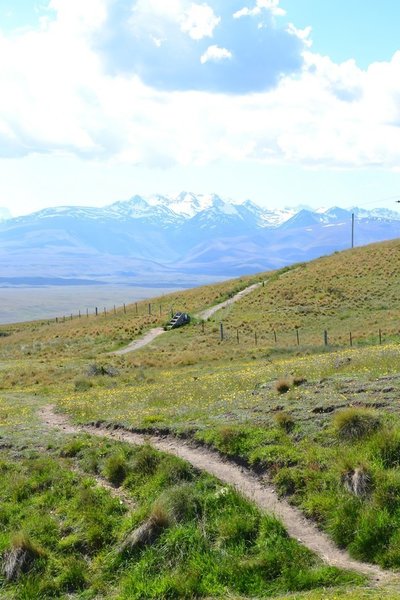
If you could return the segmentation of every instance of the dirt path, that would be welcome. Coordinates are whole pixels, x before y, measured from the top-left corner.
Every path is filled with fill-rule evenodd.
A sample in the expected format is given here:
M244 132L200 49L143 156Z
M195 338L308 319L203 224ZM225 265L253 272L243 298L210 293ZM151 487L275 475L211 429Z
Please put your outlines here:
M166 332L162 327L150 329L145 335L145 336L132 342L126 347L110 353L114 355L124 355L142 348L148 345L155 339ZM246 288L229 299L197 314L196 318L207 320L216 312L236 302L248 294L252 292L262 284L258 283Z
M197 314L195 318L206 320L212 316L218 311L240 300L240 299L256 290L256 289L262 285L261 283L256 283L246 288L239 292L231 298L223 302L209 308Z
M133 341L126 347L117 351L113 352L112 354L117 355L123 355L137 350L151 343L155 339L166 331L160 327L154 328L148 331L143 338L138 339Z
M382 570L377 566L365 563L352 559L348 553L337 548L327 536L319 530L296 509L283 500L279 499L273 487L262 481L247 470L225 460L215 453L206 449L194 447L173 437L159 437L136 434L124 429L113 430L91 426L73 426L64 415L55 413L53 405L41 408L40 415L44 423L49 427L59 428L66 433L77 433L84 432L102 437L106 437L137 445L149 443L156 449L179 457L189 462L195 467L213 475L223 482L232 486L242 495L254 503L262 510L272 514L282 521L289 535L293 537L318 555L328 564L339 568L353 570L368 576L377 583L394 584L400 587L400 576L391 572Z

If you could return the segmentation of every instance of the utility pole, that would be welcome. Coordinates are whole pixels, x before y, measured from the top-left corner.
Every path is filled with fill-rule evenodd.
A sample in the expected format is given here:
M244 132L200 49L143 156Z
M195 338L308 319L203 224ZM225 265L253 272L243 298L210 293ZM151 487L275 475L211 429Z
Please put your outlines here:
M356 214L352 213L352 226L351 243L351 247L353 250L354 246L354 235L355 219L355 215Z

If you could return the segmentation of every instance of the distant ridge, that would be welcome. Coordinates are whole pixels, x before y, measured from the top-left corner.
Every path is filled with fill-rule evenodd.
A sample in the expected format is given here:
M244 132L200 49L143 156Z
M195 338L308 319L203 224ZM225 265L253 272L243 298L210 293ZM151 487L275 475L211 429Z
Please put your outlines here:
M201 278L202 282L218 278L235 276L280 267L294 262L305 261L349 247L351 242L351 213L356 215L355 244L360 245L400 237L400 213L386 209L367 210L360 208L346 209L335 207L314 210L306 207L275 209L264 208L249 200L239 203L224 199L215 194L195 194L191 192L182 192L176 195L134 196L128 200L119 201L102 208L71 206L49 208L24 216L2 220L0 224L0 269L3 278L27 277L72 280L84 280L132 284L139 280L142 284L167 283L183 284Z

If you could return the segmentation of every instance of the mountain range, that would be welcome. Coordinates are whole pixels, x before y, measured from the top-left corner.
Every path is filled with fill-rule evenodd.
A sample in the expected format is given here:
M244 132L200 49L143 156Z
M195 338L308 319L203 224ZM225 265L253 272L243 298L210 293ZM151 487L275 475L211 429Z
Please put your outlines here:
M360 208L346 209L336 207L314 210L303 206L293 209L269 209L261 207L249 200L238 204L213 194L208 195L183 192L175 196L157 195L145 198L137 195L126 201L119 201L102 208L68 206L49 208L24 216L12 218L0 209L0 285L18 285L33 281L66 284L74 280L97 283L126 283L136 285L174 283L182 285L207 281L281 267L295 262L304 261L347 248L351 245L351 214L355 214L355 244L360 245L400 237L400 213L386 209L365 210Z

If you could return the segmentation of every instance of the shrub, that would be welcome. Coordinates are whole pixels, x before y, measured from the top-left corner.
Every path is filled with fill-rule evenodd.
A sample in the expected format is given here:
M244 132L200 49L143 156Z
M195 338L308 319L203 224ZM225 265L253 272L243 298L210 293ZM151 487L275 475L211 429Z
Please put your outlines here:
M306 383L307 381L305 378L301 377L293 377L292 381L292 385L295 387L298 387Z
M141 474L148 475L153 475L158 467L160 460L160 456L150 445L146 444L139 449L136 454L134 458L134 462L133 467L136 472Z
M372 485L372 476L368 468L362 465L353 469L346 469L342 474L341 480L343 485L348 492L360 498L366 497L370 493Z
M279 428L283 430L287 433L288 433L293 430L295 423L295 422L292 416L285 412L279 412L275 414L274 419Z
M73 458L79 454L82 450L88 446L88 443L80 439L73 439L64 446L61 450L60 455L63 457Z
M162 519L166 519L170 522L178 522L190 520L196 517L200 509L198 501L195 493L193 487L189 484L184 483L173 487L165 491L156 501L153 506L150 518L159 520L161 515Z
M12 581L18 579L22 573L27 573L32 569L37 561L45 556L44 550L34 542L31 539L25 532L19 532L12 537L10 549L6 552L3 558L3 571L7 581Z
M126 477L128 472L128 468L126 458L123 454L113 454L106 460L104 468L104 473L106 477L114 486L118 487L122 484Z
M77 379L74 384L74 390L77 392L83 392L87 391L93 386L92 382L88 381L87 379L81 378L82 379Z
M338 434L342 439L351 441L360 439L371 434L379 428L380 424L379 416L368 410L359 408L348 408L337 413L334 418L334 426Z
M66 559L63 571L57 581L60 588L68 592L73 592L81 590L87 586L87 567L84 561L74 556L71 556Z
M283 394L288 392L290 388L290 382L286 379L281 379L276 382L275 387L276 391L280 394Z
M373 441L372 444L374 452L382 462L383 466L386 468L396 468L400 467L400 430L392 429L383 429L382 431L378 432Z

